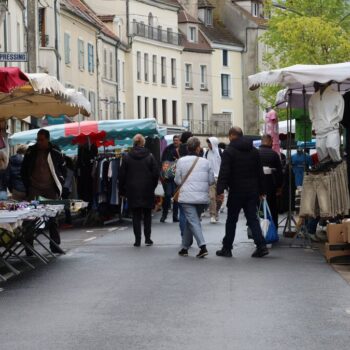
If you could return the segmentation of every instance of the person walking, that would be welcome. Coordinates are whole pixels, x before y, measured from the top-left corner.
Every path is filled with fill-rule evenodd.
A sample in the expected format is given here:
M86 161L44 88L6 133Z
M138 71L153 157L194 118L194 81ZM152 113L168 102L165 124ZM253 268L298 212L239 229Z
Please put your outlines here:
M173 144L170 145L164 150L161 161L162 161L162 174L161 179L164 191L164 198L162 208L163 209L162 216L160 220L163 223L167 220L168 213L171 208L171 201L176 189L174 178L175 174L171 173L170 169L171 170L176 162L180 157L179 148L180 150L180 138L177 134L173 138ZM178 211L178 205L175 201L173 204L173 222L175 223L179 222Z
M283 183L283 178L282 165L281 160L279 154L272 149L273 145L273 138L269 135L264 135L262 138L262 143L259 148L259 152L263 168L264 174L264 186L266 193L267 197L266 197L271 213L273 221L277 230L278 230L278 210L277 197L281 195Z
M18 147L16 154L10 157L8 168L9 181L8 186L10 191L12 195L12 199L18 201L24 201L26 198L26 189L22 180L21 173L21 169L23 161L27 148L24 144Z
M7 200L8 198L8 191L7 193L9 183L8 164L7 157L5 153L6 152L0 151L0 200Z
M243 209L248 222L248 226L251 230L257 248L251 257L262 257L269 254L262 232L257 214L257 201L265 195L264 186L264 174L258 150L254 148L252 142L243 136L242 128L236 127L232 127L229 132L230 143L223 155L221 167L217 184L217 194L219 200L223 200L224 192L227 188L229 192L227 204L228 210L226 225L226 231L224 236L222 249L216 252L216 256L227 257L232 257L233 244L235 237L237 223L241 209Z
M65 181L63 185L62 199L68 200L71 194L73 189L74 175L74 165L73 160L69 157L64 155L64 159L66 164L66 174ZM68 229L73 227L72 222L72 218L71 211L69 207L65 207L65 222L62 228L67 229Z
M208 150L205 154L205 158L209 161L211 169L213 170L215 178L215 182L210 188L210 205L209 209L210 213L211 221L212 224L216 224L219 220L219 213L222 203L222 202L217 200L217 194L216 192L217 186L216 186L221 164L222 155L223 151L219 147L219 140L215 137L211 137L207 139Z
M40 129L37 134L37 143L29 147L24 157L21 169L21 174L22 180L26 189L28 200L33 200L40 196L47 199L56 200L61 198L66 174L66 168L63 156L59 149L50 142L50 132L44 129ZM51 239L57 244L50 244L51 252L61 254L62 250L57 247L61 242L57 221L54 217L47 222Z
M179 256L188 256L188 250L190 247L194 236L200 249L196 257L202 258L208 255L205 240L202 232L201 221L200 222L201 215L206 208L209 202L209 187L215 183L214 173L210 166L209 162L205 159L199 156L200 152L200 142L198 138L192 137L187 141L188 156L181 158L177 163L175 179L175 183L179 186L178 193L178 201L186 219L185 227L182 238L182 248L179 252Z
M119 182L120 194L127 198L129 207L132 212L133 227L135 238L135 247L141 247L141 223L143 218L144 225L145 245L150 246L154 245L151 239L152 211L155 204L155 190L158 184L159 172L159 166L154 157L149 150L145 148L145 138L139 134L134 137L132 150L123 158L119 176Z

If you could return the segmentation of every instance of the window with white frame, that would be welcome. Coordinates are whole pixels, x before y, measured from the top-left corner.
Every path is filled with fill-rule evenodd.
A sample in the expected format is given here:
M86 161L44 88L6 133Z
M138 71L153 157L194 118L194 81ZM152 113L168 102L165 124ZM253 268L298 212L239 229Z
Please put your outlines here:
M110 51L109 56L109 79L112 80L113 80L113 72L114 68L113 59L113 53L114 52Z
M201 131L203 134L206 133L207 130L206 130L208 123L208 105L206 104L202 104L201 107L201 122L202 126Z
M193 26L190 26L189 29L189 33L188 40L191 42L197 42L197 28Z
M223 65L224 67L228 67L229 66L228 57L228 50L223 49L225 50L222 51Z
M90 74L94 73L95 69L94 50L94 46L92 44L88 43L88 70Z
M230 75L226 74L221 74L221 95L226 98L230 97L231 92L230 89Z
M85 88L81 87L77 90L80 92L81 92L84 97L88 97L87 94L87 92Z
M255 17L259 17L260 14L259 11L260 13L259 8L259 3L257 2L252 2L252 15Z
M149 80L149 57L147 53L145 53L144 56L144 78L145 82L148 82Z
M161 60L161 74L162 74L161 78L161 82L164 86L166 83L166 69L167 71L166 64L166 57L162 57Z
M193 119L193 103L186 103L186 119L189 121Z
M189 89L192 88L192 65L190 64L185 64L185 88Z
M71 63L71 37L69 33L64 33L64 50L65 64L67 65Z
M205 10L205 25L210 26L213 24L213 18L212 9L209 8Z
M141 79L141 53L139 50L137 53L137 80L140 81Z
M162 118L163 124L167 124L167 101L166 99L162 99Z
M158 117L158 113L157 102L157 98L153 98L153 118L157 119Z
M157 82L157 56L155 55L153 55L152 60L152 81L155 85Z
M207 66L205 65L201 65L200 68L201 80L200 85L200 89L203 90L207 89Z
M137 96L137 113L138 119L141 119L142 118L141 111L141 96Z
M145 112L145 118L148 118L149 116L149 98L147 97L145 97L145 106L144 104Z
M103 56L103 77L106 78L107 78L107 51L108 50L104 49Z
M85 54L84 41L80 39L78 39L78 66L80 70L84 70L85 68Z
M88 98L91 105L91 116L95 118L95 120L97 116L96 111L97 113L96 108L96 96L95 92L91 91L89 91L89 96Z
M172 82L172 86L176 86L176 59L172 58L174 59L171 59L171 72Z

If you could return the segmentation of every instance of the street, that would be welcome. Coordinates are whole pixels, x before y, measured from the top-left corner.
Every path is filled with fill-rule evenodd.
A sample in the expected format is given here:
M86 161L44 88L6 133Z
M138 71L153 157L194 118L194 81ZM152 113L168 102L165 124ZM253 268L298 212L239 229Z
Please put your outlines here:
M209 257L202 260L194 259L197 249L190 249L190 257L182 258L177 255L179 247L178 226L172 223L160 224L158 214L154 219L154 247L134 248L131 226L116 229L92 230L85 229L73 234L82 239L81 244L69 242L69 231L63 234L63 246L70 249L68 253L50 264L25 273L1 285L0 299L1 319L0 323L1 349L49 350L54 349L116 349L120 350L153 349L237 349L241 350L326 349L348 349L350 336L350 285L328 265L318 251L290 248L283 242L272 250L269 256L260 260L249 257L255 247L246 237L245 220L241 219L233 259L216 258L215 252L220 246L224 228L224 224L210 225L207 217L203 222L205 236L208 242Z

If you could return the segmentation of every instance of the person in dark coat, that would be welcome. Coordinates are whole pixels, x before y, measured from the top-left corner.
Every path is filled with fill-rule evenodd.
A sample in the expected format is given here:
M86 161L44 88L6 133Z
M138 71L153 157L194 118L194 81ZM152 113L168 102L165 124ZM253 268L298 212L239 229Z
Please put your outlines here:
M50 132L44 129L40 129L37 135L37 143L33 146L29 147L24 157L21 170L21 174L22 180L26 189L28 200L33 200L40 196L47 199L56 200L61 198L66 174L66 168L63 156L59 149L50 142ZM51 240L57 244L55 246L51 241L50 245L51 251L62 255L63 251L57 247L61 241L57 222L55 218L51 218L48 222L48 226Z
M145 140L143 136L138 134L133 138L134 146L130 152L123 158L119 176L119 180L120 194L128 199L128 207L132 210L133 223L133 227L135 238L135 247L140 247L141 243L141 222L143 217L144 225L145 244L149 246L153 245L151 238L152 211L155 203L155 190L158 184L159 172L159 167L154 157L149 150L145 148Z
M283 183L283 178L282 165L280 157L277 152L272 149L273 143L272 137L269 135L264 135L262 138L262 143L259 149L259 153L264 171L264 184L266 192L267 197L267 201L271 212L272 218L276 228L278 229L278 214L277 197L281 194Z
M18 147L16 154L10 157L8 168L9 180L9 191L11 192L13 200L22 201L26 199L26 189L22 180L21 174L21 170L23 161L27 148L24 144Z
M223 154L222 161L217 186L218 201L223 199L225 189L229 191L227 206L228 210L226 225L226 232L223 241L223 246L221 250L217 251L217 256L226 257L232 257L233 244L235 236L236 226L241 209L243 209L250 229L257 247L252 257L262 257L269 254L262 232L257 214L257 203L260 197L265 196L264 183L264 174L258 150L253 146L252 142L243 136L242 130L238 127L230 128L229 135L230 143Z
M179 151L180 154L180 158L188 155L187 142L193 136L192 132L186 131L187 132L183 132L181 135L180 141L181 143Z

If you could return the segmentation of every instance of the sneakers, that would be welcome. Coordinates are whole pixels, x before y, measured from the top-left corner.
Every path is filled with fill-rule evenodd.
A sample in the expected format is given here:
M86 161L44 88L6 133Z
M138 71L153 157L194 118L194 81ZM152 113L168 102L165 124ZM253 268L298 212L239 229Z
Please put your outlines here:
M188 255L188 250L184 248L182 249L178 252L179 257L180 256L187 257Z
M148 246L152 246L154 244L152 240L149 238L145 240L145 245Z
M160 220L161 223L165 223L166 219L167 219L167 215L165 215L163 214Z
M204 244L201 248L200 246L200 250L199 253L195 256L198 258L203 258L208 255L208 251L205 245Z
M212 224L216 224L217 222L217 221L216 217L212 216L214 217L211 217L210 222Z
M266 246L258 248L257 248L252 255L253 258L261 258L269 254L269 251Z
M229 249L222 248L222 249L217 251L216 254L219 257L232 258L232 251Z
M135 241L134 246L135 247L140 247L141 246L141 242L140 241Z

